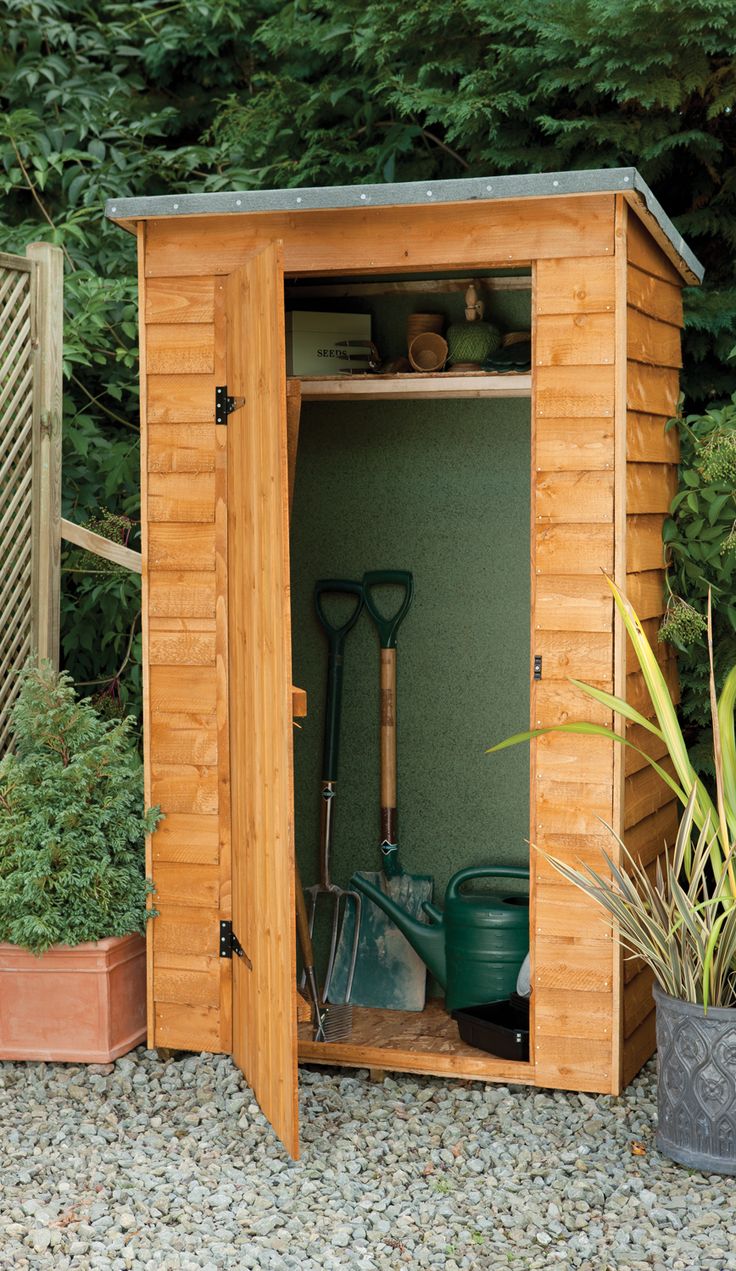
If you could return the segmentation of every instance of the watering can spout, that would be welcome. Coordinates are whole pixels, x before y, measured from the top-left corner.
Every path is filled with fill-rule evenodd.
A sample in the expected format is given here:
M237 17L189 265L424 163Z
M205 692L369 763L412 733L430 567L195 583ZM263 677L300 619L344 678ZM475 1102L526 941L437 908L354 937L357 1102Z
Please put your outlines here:
M446 970L445 935L442 912L427 902L423 906L435 921L430 925L419 921L412 916L389 895L360 874L356 874L352 881L354 886L387 914L392 920L443 988L446 986Z

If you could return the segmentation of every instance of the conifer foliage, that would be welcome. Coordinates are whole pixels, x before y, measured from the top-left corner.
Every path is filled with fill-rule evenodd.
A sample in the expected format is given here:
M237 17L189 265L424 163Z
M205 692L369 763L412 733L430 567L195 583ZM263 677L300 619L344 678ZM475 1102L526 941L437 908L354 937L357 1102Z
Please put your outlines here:
M676 422L681 442L680 489L672 503L663 534L668 571L668 608L659 636L677 647L681 692L681 713L689 728L688 737L694 766L712 776L713 747L706 623L709 595L712 603L714 664L718 690L736 660L736 392L729 402L700 414L687 415Z
M685 385L691 410L719 403L734 391L728 355L736 340L736 0L416 0L412 5L390 0L133 0L6 0L0 13L0 250L22 251L28 241L44 237L63 244L66 260L65 514L81 522L99 516L99 507L137 519L138 492L135 269L133 239L102 220L104 197L419 179L635 165L706 267L706 286L686 290ZM123 701L134 702L139 686L138 580L84 568L69 554L65 560L63 644L67 667L92 691L106 678Z
M144 874L143 840L161 818L158 808L143 812L142 768L131 732L133 720L103 721L89 700L78 700L69 675L55 673L49 664L27 668L13 713L14 749L0 761L0 938L40 954L54 944L72 945L145 930L147 897L152 889Z

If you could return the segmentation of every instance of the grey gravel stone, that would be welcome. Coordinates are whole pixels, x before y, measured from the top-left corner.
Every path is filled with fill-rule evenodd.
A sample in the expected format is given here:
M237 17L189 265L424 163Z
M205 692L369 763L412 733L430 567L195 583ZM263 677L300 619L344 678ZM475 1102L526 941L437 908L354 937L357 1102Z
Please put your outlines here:
M653 1142L656 1107L653 1066L648 1067L621 1099L399 1076L372 1085L364 1072L301 1070L301 1162L288 1160L230 1060L206 1055L164 1060L142 1048L111 1066L0 1065L0 1267L34 1271L227 1271L245 1268L309 1271L400 1271L405 1267L457 1271L736 1271L736 1215L730 1180L688 1173L658 1155ZM633 1140L645 1143L646 1156L632 1154Z

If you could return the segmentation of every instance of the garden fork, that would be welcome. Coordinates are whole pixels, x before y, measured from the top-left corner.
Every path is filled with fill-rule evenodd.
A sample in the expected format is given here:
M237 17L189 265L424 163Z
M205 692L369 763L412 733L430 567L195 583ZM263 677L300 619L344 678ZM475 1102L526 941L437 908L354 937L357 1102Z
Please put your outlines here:
M317 909L320 897L326 897L331 907L330 946L322 990L322 1000L327 1002L340 933L350 905L354 906L355 938L345 991L345 1003L349 1002L357 954L357 935L360 925L362 898L356 890L341 888L331 880L330 863L339 754L339 744L345 640L360 616L364 602L362 583L342 580L319 580L315 586L315 609L328 641L328 653L323 762L323 772L320 791L321 801L319 855L319 882L306 889L310 900L309 929L313 935ZM349 596L353 601L353 607L345 621L339 626L333 624L325 613L323 599L327 594Z

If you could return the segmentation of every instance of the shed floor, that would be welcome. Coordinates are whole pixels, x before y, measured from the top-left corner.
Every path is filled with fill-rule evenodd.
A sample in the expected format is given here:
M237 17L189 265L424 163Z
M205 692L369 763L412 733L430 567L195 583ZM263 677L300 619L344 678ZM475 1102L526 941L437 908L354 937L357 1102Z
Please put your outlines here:
M466 1076L482 1079L527 1082L531 1080L531 1065L498 1059L460 1041L456 1023L445 1010L441 999L429 999L423 1012L407 1012L354 1007L351 1035L344 1041L326 1044L312 1042L309 1022L299 1025L299 1057L302 1062L358 1067L386 1068L396 1071L443 1075Z

